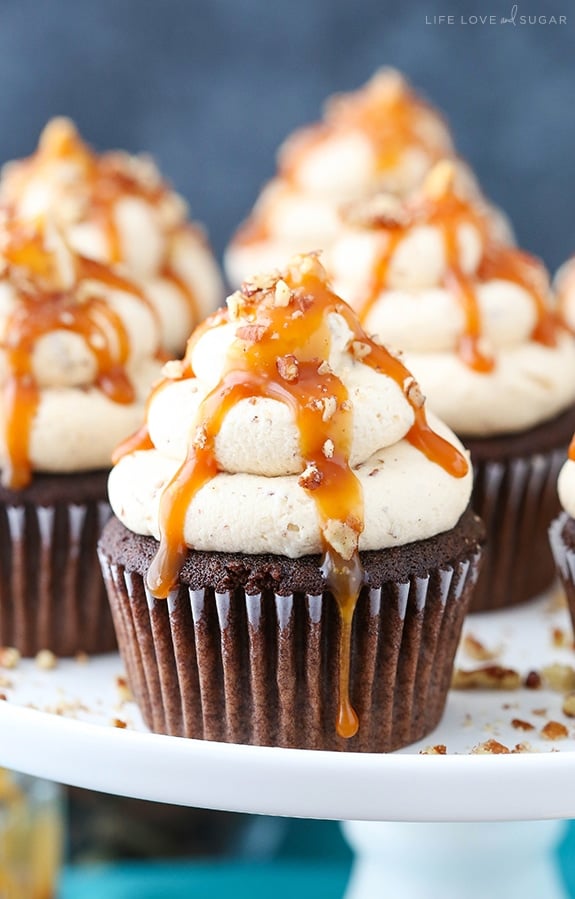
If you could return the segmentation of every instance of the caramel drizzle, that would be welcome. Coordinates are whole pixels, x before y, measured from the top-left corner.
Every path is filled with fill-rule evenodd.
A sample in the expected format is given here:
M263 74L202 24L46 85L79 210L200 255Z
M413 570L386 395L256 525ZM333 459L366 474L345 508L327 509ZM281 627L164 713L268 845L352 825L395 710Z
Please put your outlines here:
M366 297L359 310L360 320L365 322L370 312L389 284L389 271L394 254L412 227L422 224L434 225L441 233L445 249L446 265L442 286L454 296L463 312L464 328L459 338L457 351L464 364L477 372L486 373L492 371L495 365L495 359L481 348L483 332L480 308L475 284L497 279L512 281L525 289L533 299L538 318L531 336L533 340L549 346L555 346L559 321L549 308L547 299L548 285L544 267L538 260L519 250L496 243L490 236L485 216L459 197L450 188L440 196L422 196L415 202L406 204L406 223L373 220L371 226L385 231L385 242L376 262ZM484 248L482 260L475 279L466 274L459 265L458 235L460 226L468 222L480 233Z
M160 273L161 277L174 285L174 286L183 297L187 305L191 321L195 322L200 318L197 297L195 292L191 286L183 277L179 275L171 264L166 263Z
M128 281L96 262L75 256L75 285L63 291L55 288L52 276L53 257L44 249L40 235L14 231L4 254L9 267L4 277L13 282L19 301L7 320L5 337L1 347L6 355L8 374L4 389L7 462L2 474L2 484L13 489L21 489L29 483L31 476L29 452L31 431L40 400L40 390L35 380L33 369L33 357L37 342L47 333L64 330L81 336L93 355L96 365L95 385L113 402L126 405L135 401L135 391L125 369L130 353L129 337L122 320L103 298L94 295L79 303L76 296L77 284L83 280L98 281L116 289L128 290L144 299Z
M165 183L146 183L128 170L121 154L112 151L98 156L80 137L72 123L64 119L54 119L47 125L41 137L37 152L13 165L6 179L6 198L10 205L17 203L20 196L35 177L41 177L45 170L47 178L53 164L59 160L71 161L78 165L85 183L80 189L86 191L90 217L99 224L106 238L110 263L114 265L122 261L122 246L114 209L118 201L127 196L138 197L156 205L169 193Z
M184 535L186 514L197 492L219 473L214 443L227 413L239 400L266 396L287 404L294 414L299 433L301 455L307 467L298 483L313 497L320 519L324 545L322 571L340 612L338 715L336 724L338 735L350 739L358 730L358 719L350 700L351 633L354 611L363 581L363 572L357 547L363 527L363 497L360 483L349 464L352 433L352 411L344 383L322 363L329 351L330 339L328 317L333 311L343 316L355 338L370 350L361 361L395 379L414 408L415 421L406 438L424 454L457 478L467 474L467 460L450 444L430 429L422 403L411 400L408 388L414 380L400 360L369 338L364 332L350 308L329 291L317 262L298 273L292 270L284 279L293 293L288 309L266 304L266 296L258 307L253 303L253 322L238 327L221 381L203 401L186 459L163 491L160 506L160 546L148 572L147 585L156 598L165 598L176 583L187 551ZM344 558L327 540L330 522L344 527L351 542ZM192 376L187 368L181 377Z
M298 171L310 153L327 140L344 132L360 131L372 145L376 156L376 168L379 173L388 172L397 166L406 150L412 147L423 147L431 163L438 161L446 152L445 146L435 146L420 125L421 115L432 116L441 121L441 115L411 90L401 77L394 72L377 76L359 91L331 99L326 106L325 121L299 129L288 140L280 152L279 161L279 175L291 184L297 181ZM234 242L237 246L248 246L270 238L270 223L276 198L270 205L254 211L235 233Z
M358 91L333 98L326 106L325 121L299 130L288 142L280 160L280 174L290 180L295 180L299 168L309 152L334 135L347 131L359 131L364 134L374 148L378 172L385 172L395 167L409 147L423 147L431 161L437 161L445 152L445 147L435 146L421 127L421 116L432 116L440 121L440 114L418 96L397 73L383 73L373 79Z

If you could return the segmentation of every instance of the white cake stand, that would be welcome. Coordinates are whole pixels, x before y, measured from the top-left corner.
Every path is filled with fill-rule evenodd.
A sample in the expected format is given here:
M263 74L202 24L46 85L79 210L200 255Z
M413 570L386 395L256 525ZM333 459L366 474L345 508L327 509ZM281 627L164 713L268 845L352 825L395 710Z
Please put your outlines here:
M420 743L389 755L320 752L234 745L173 738L147 733L134 704L123 699L117 683L123 672L118 655L61 661L52 670L40 670L33 661L23 661L13 670L0 669L0 690L7 698L0 703L0 765L74 786L169 803L241 812L345 820L344 832L358 854L347 895L356 899L379 896L409 899L470 899L484 895L494 899L559 899L564 895L549 852L563 834L560 819L575 816L575 721L561 713L563 695L546 690L482 691L452 691L442 723L433 734ZM575 654L570 646L557 646L558 632L571 636L567 612L548 596L518 609L471 618L465 630L497 653L497 663L525 673L553 663L575 666ZM515 754L471 755L472 748L492 738L509 748L528 741L530 750ZM545 739L541 731L550 720L565 724L569 735L558 741ZM422 748L439 744L447 746L447 755L421 755ZM461 651L459 665L472 669L480 664ZM517 729L517 719L533 727L528 731Z

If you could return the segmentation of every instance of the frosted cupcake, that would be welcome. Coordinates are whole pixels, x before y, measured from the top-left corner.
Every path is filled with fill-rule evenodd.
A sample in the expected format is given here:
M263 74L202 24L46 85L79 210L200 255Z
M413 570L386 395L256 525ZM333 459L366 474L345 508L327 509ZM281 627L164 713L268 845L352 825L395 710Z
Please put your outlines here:
M366 330L405 352L405 363L413 370L432 409L447 422L470 449L475 471L474 506L487 525L488 545L480 582L474 596L473 609L498 607L523 600L543 590L553 579L553 567L546 540L547 527L559 508L555 485L575 422L575 340L555 315L547 273L540 261L498 240L483 210L457 193L451 163L443 162L430 173L421 192L404 202L383 194L349 211L348 226L334 245L328 259L336 288L355 308Z
M575 436L569 447L568 458L562 466L558 480L558 492L562 509L559 515L552 523L549 530L549 536L551 548L556 565L558 575L566 593L571 618L575 630Z
M0 554L0 645L15 646L26 656L47 648L59 655L110 650L116 644L96 555L96 540L109 513L106 495L106 482L112 448L138 425L150 387L162 368L157 356L160 346L160 329L154 309L132 283L96 262L74 254L54 226L37 227L6 219L0 226L0 464L3 482L0 488L0 527L3 548Z
M98 155L82 141L72 122L62 117L50 121L42 133L36 152L29 158L9 163L4 167L0 181L0 200L20 218L33 220L47 215L58 223L71 247L83 256L120 269L143 288L159 314L162 327L162 346L169 354L180 354L193 327L222 302L223 289L217 266L201 229L188 221L186 202L167 185L150 157L113 151Z
M418 95L396 70L382 69L358 91L333 97L327 102L322 122L295 132L280 148L278 156L278 174L264 189L247 221L239 229L226 252L226 268L231 284L238 284L252 272L285 264L292 253L327 248L340 230L339 210L342 205L380 188L402 197L417 188L432 166L442 157L455 156L450 133L441 115ZM478 189L468 168L457 159L457 176L463 189L478 194ZM500 228L508 236L510 231L499 213Z
M320 262L309 256L296 258L284 273L254 278L228 299L228 307L192 335L183 363L169 363L148 404L146 428L122 450L110 477L109 492L116 517L107 524L100 542L100 555L120 645L134 694L151 730L194 738L321 749L387 751L420 738L436 725L443 711L458 635L478 571L483 528L468 506L473 474L456 436L427 413L418 386L400 360L366 335L349 307L330 291Z

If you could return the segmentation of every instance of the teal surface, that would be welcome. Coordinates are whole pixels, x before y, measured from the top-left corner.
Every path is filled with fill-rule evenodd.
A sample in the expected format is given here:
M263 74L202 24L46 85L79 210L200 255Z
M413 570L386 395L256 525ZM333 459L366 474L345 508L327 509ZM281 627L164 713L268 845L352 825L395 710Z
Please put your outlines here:
M79 866L67 869L64 873L58 899L226 899L257 899L261 897L279 899L342 899L349 875L351 854L342 837L338 825L332 822L291 821L278 859L264 862L213 861L205 862L143 862L101 866ZM558 854L558 862L569 896L575 899L575 822L572 822Z
M349 872L349 865L344 862L293 862L207 864L203 863L140 863L97 869L79 869L65 871L59 899L156 899L219 899L225 897L236 899L249 899L272 896L276 899L320 899L340 899L344 892Z

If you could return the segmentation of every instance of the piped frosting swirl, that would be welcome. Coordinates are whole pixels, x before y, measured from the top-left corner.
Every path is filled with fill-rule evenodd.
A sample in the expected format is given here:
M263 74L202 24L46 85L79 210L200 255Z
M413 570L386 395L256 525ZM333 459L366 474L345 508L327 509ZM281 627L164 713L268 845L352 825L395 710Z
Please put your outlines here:
M354 306L367 330L406 352L406 360L420 381L433 409L459 433L478 436L527 429L564 410L575 398L575 344L555 312L547 272L540 261L500 240L483 205L458 192L452 162L442 160L430 173L420 191L403 201L384 193L347 209L347 226L332 247L327 260L337 290Z
M109 493L114 512L129 529L159 538L159 548L146 577L149 589L156 597L166 597L177 584L179 571L189 549L289 555L323 554L322 571L341 612L339 734L352 737L358 724L348 696L349 650L353 613L362 582L360 549L379 549L428 537L455 526L468 503L472 482L470 466L459 442L444 426L428 422L422 393L401 360L365 334L351 309L330 290L324 270L314 255L294 259L286 271L252 279L228 299L228 309L209 320L191 337L184 362L170 363L149 401L146 426L117 452L118 463L110 475Z
M17 490L29 482L33 470L63 472L108 467L113 445L132 430L143 410L143 399L160 370L158 358L160 330L156 312L135 284L99 263L74 254L54 224L34 225L7 218L0 225L0 452L3 484Z
M41 135L38 148L29 158L8 163L3 169L0 181L0 200L20 219L33 221L46 216L57 222L70 246L83 256L120 269L144 289L157 310L162 326L162 341L165 349L175 353L181 350L193 326L221 301L222 287L218 271L201 229L188 221L186 203L164 182L150 156L134 156L116 150L97 155L80 137L72 122L61 117L50 121Z

